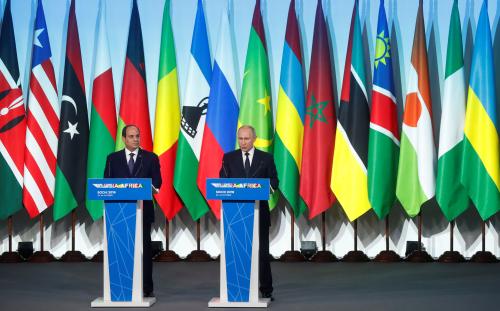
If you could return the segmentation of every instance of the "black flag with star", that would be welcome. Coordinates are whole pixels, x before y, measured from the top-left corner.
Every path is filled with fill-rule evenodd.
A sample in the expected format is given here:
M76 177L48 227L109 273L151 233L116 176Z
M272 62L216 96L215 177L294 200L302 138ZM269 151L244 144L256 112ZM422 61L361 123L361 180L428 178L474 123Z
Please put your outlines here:
M55 221L63 217L78 206L83 206L85 202L86 177L87 154L89 135L89 130L87 108L79 39L75 10L75 0L72 0L69 14L63 87L61 103L59 145L58 143L57 165L54 208L53 213Z

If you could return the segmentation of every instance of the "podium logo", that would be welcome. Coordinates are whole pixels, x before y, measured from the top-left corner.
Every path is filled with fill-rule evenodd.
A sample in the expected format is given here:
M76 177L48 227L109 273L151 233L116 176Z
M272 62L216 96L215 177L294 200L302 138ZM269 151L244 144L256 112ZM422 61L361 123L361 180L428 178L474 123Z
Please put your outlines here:
M140 183L94 183L93 186L98 189L140 189L144 186Z
M257 189L262 188L262 185L258 183L211 183L211 185L215 188L236 188L241 189L245 188L252 189Z

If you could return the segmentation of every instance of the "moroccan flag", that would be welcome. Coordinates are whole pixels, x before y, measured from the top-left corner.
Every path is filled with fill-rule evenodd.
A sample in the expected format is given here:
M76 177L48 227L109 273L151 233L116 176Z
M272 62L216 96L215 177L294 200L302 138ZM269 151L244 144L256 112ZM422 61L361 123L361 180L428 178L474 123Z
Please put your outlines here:
M365 60L360 23L358 15L358 0L354 6L351 23L341 96L341 101L339 111L339 119L337 125L335 143L335 150L333 160L331 187L349 220L353 221L365 213L371 208L368 198L367 173L368 143L370 117L365 79L364 60Z
M198 0L197 11L193 33L186 89L182 110L181 127L176 158L174 176L174 187L194 220L198 220L202 216L209 210L207 203L198 188L197 181L200 154L208 104L208 98L210 90L210 82L212 79L212 71L210 53L204 13L202 1Z
M453 5L450 22L445 73L444 92L442 104L442 109L438 158L437 166L436 199L440 206L446 218L450 221L454 219L467 209L469 204L469 200L465 189L460 182L460 174L462 157L465 113L465 97L466 93L465 84L464 66L462 50L462 40L460 20L458 5L458 0L455 0Z
M79 39L75 9L75 0L71 0L67 38L62 99L59 128L60 126L55 189L55 198L53 216L55 221L59 220L76 207L85 205L87 159L89 135L89 127L86 98Z
M484 1L481 10L478 22L473 53L464 130L463 155L462 162L461 181L467 190L482 219L486 220L499 211L500 207L500 181L499 130L499 124L497 118L496 95L492 44L490 26L486 1Z
M398 121L393 72L390 38L383 0L381 0L379 9L374 67L374 74L372 96L372 105L369 134L368 163L368 192L370 203L377 216L381 219L387 216L395 202L396 198L395 192L400 138L398 126Z
M292 0L289 8L281 68L280 81L276 122L276 135L274 143L274 156L278 175L280 182L279 189L290 205L296 217L300 216L307 207L299 194L299 190L300 174L302 162L302 147L304 131L305 104L304 83L300 37L298 24L295 9L295 0Z
M240 101L240 111L238 119L238 127L242 125L250 125L255 128L257 136L254 147L267 152L272 152L273 135L274 131L273 126L273 118L271 96L269 67L264 28L260 8L260 0L257 0L253 15L245 64Z
M304 135L302 155L300 186L300 195L308 206L310 219L322 213L332 206L335 201L335 197L330 189L331 171L335 142L336 120L331 67L329 37L321 2L318 1L315 20L307 96L304 127Z
M92 99L89 142L88 152L87 175L88 178L102 178L104 174L105 164L107 156L115 150L115 136L117 128L115 101L112 72L107 35L105 17L104 2L101 2L101 8L99 13L97 41L93 80ZM103 214L103 201L86 200L86 207L93 220L101 218Z
M236 77L235 69L236 65L233 50L233 42L229 25L229 19L227 13L223 13L221 17L221 24L219 34L218 45L215 57L209 96L210 100L210 104L207 111L205 127L203 134L203 140L201 149L197 183L202 194L206 197L206 178L218 178L224 153L228 152L233 150L236 137L238 114L239 108L237 100ZM220 220L220 212L221 200L209 200L207 201L215 216Z
M26 123L24 102L20 82L20 78L13 25L11 11L11 1L7 0L0 35L0 177L0 198L2 198L2 202L0 210L0 219L5 219L15 213L22 208L22 193L24 166L24 147L23 143L26 136Z
M156 201L166 217L170 220L179 212L182 207L182 203L173 186L173 181L174 169L180 125L180 108L178 90L178 83L174 40L171 23L170 12L170 0L167 0L164 6L159 68L158 81L157 101L155 117L154 145L153 150L159 157L161 170L161 174L163 183L159 193L155 195Z
M122 87L121 98L116 139L116 150L123 149L125 146L121 137L121 132L125 125L132 124L136 125L140 130L141 149L142 148L148 151L152 151L153 147L149 114L146 80L146 74L140 18L136 0L134 0L131 15L127 48Z
M430 91L423 11L423 4L420 0L417 16L409 74L403 120L400 155L396 190L396 194L404 209L410 217L416 216L420 211L421 205L433 197L435 193L435 176L436 158L432 122L432 109Z
M27 125L25 147L24 181L23 194L23 203L31 218L35 217L54 203L54 191L59 128L59 106L54 71L51 59L51 52L48 31L43 10L42 1L38 0L33 36L33 44L29 90L27 110Z

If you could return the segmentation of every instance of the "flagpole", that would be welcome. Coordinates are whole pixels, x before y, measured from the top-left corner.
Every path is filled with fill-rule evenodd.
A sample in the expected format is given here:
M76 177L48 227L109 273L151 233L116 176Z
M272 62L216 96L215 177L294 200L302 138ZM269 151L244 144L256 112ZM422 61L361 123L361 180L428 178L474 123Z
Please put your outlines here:
M411 262L416 262L420 263L427 262L433 262L434 260L426 251L422 249L422 231L423 217L421 211L418 215L418 249L414 251L406 257L406 261Z
M12 249L12 245L13 225L12 216L8 216L8 237L9 249L8 251L3 253L0 257L0 262L3 263L15 263L22 262L23 260L19 254L18 252L13 252Z
M393 262L398 262L402 260L401 258L396 252L389 249L390 241L389 242L390 227L389 220L389 216L388 214L385 218L385 242L386 246L385 250L380 252L374 259L373 261L378 262L386 262L384 263Z
M169 230L170 232L169 225L169 221L167 217L165 217L165 227L164 231L165 237L165 250L160 252L156 257L155 255L154 261L159 262L174 262L179 261L181 260L179 256L173 251L169 249Z
M306 259L303 254L299 251L296 251L294 248L295 237L294 233L295 225L295 217L293 209L291 209L291 248L283 254L280 257L280 261L285 262L301 262L306 261Z
M481 227L482 235L482 250L477 252L470 258L470 262L481 263L495 263L499 261L491 252L485 250L485 241L486 227L486 223L483 219L482 224L482 229Z
M46 263L51 262L56 260L54 256L49 252L48 251L44 251L44 229L43 212L42 212L39 217L40 242L40 251L36 251L28 260L29 262L38 263Z
M87 261L87 258L79 251L75 250L75 242L76 220L77 218L76 209L73 209L71 213L71 243L72 245L71 250L67 251L60 259L60 261L65 262L83 262Z
M358 232L357 228L358 223L357 219L352 222L352 224L354 228L354 249L353 251L349 251L341 260L341 261L348 262L366 262L370 261L370 260L367 255L363 252L358 250L357 245L358 235L357 231Z
M212 259L209 254L205 251L201 249L200 244L201 246L201 239L200 230L201 232L200 224L200 220L199 218L196 222L196 233L197 249L192 251L186 258L186 261L193 262L205 262L212 261Z
M458 252L454 250L454 244L453 246L454 238L454 234L455 220L451 220L453 221L450 221L450 250L445 252L439 257L438 261L442 263L455 263L464 262L466 261L464 257Z
M321 217L322 221L321 235L322 237L322 250L318 251L310 260L314 262L334 262L338 261L337 257L331 252L327 250L326 249L326 212L323 212Z

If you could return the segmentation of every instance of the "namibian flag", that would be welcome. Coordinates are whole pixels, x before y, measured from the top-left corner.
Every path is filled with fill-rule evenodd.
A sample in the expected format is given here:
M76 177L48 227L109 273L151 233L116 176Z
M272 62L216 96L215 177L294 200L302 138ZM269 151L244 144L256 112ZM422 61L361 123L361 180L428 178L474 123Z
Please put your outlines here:
M494 67L491 34L486 1L484 1L478 22L471 69L464 131L465 132L461 180L484 221L500 210L499 130L499 126L497 118Z

